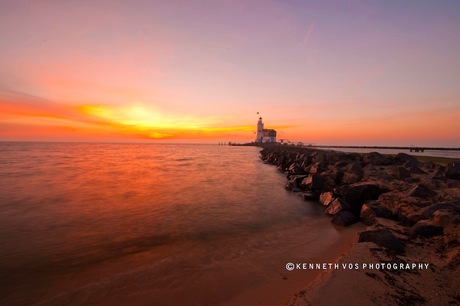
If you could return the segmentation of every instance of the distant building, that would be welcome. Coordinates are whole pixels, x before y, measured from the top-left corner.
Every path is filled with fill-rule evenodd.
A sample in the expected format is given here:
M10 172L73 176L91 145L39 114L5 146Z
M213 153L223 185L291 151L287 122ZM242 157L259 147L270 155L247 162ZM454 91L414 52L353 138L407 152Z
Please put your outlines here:
M259 119L257 125L257 133L255 142L264 143L269 143L276 142L276 138L277 134L276 130L272 129L264 129L264 124L262 121L262 117L259 117Z

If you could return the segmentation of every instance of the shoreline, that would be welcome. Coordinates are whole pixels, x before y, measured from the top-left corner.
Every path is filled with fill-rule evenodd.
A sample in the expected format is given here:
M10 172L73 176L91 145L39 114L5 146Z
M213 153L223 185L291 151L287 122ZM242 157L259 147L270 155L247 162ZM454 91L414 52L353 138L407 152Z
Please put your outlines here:
M285 305L288 300L298 292L304 289L306 283L311 283L321 275L322 270L317 270L287 271L284 266L276 269L278 277L249 288L234 295L231 299L218 304L221 306L229 306L233 305L246 306L260 305L267 306L272 306ZM310 261L313 262L323 260L334 262L349 252L358 232L366 227L360 224L356 224L353 228L345 228L339 229L342 233L342 237L322 251L311 258Z
M307 148L280 146L264 146L260 157L265 163L274 165L287 176L286 189L300 194L305 199L318 199L317 205L324 205L326 213L331 216L331 222L345 226L359 222L368 226L366 230L361 232L353 245L345 254L336 259L338 263L366 263L409 264L417 262L427 263L429 267L425 270L415 269L404 270L398 269L331 269L318 274L315 279L306 283L306 287L293 296L287 304L291 306L344 304L413 305L455 304L460 302L460 282L457 277L460 273L460 166L454 162L444 165L430 161L421 161L416 157L402 153L392 156L375 153L349 153Z

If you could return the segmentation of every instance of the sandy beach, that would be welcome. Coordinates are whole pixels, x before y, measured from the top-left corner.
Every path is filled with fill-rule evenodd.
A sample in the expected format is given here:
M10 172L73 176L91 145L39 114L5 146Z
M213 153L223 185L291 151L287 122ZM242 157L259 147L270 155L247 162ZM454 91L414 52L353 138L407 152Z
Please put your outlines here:
M279 278L267 282L260 286L250 288L242 292L228 301L221 304L223 306L240 305L244 306L259 305L274 306L285 305L295 294L304 289L305 285L312 283L317 279L322 277L324 270L299 270L289 271L283 268L279 274ZM310 263L323 262L335 262L340 258L349 252L357 238L357 233L365 229L365 225L361 224L357 224L347 229L337 229L343 233L341 240L332 244L322 252L313 258L309 259Z
M442 238L437 238L428 243L420 239L406 242L406 254L395 256L383 248L374 243L369 242L363 243L354 243L352 248L336 262L343 264L356 263L360 264L360 269L348 269L328 270L320 275L303 289L295 294L287 305L292 306L321 305L354 305L358 304L365 305L455 305L459 303L460 291L458 247L446 250L442 248L445 244ZM385 263L417 263L417 268L411 269L362 268L361 263ZM400 226L386 223L396 232L402 230ZM425 263L429 265L428 269L418 267L418 263Z

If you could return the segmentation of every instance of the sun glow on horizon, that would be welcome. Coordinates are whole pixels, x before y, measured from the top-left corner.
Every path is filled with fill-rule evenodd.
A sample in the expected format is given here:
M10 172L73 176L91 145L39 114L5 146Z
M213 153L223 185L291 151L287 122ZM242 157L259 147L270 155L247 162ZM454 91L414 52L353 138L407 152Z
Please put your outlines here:
M156 139L183 137L191 137L197 134L206 137L217 136L205 134L216 134L229 132L254 131L254 126L245 126L225 127L219 126L219 122L213 118L201 118L190 116L171 116L140 103L130 105L116 106L84 105L77 108L81 113L91 117L106 121L116 127L129 133L130 131L138 133L142 133L148 137Z
M37 136L45 130L48 136L57 135L66 135L71 138L88 136L100 138L105 136L120 138L163 140L208 139L223 139L236 136L241 139L250 139L255 126L249 125L229 126L225 121L225 117L219 116L200 116L169 114L154 107L150 104L142 103L136 103L119 105L97 104L84 104L80 105L59 103L36 99L29 101L29 97L21 97L9 95L8 97L0 97L0 117L5 125L1 132L6 136L14 137L28 134ZM7 126L15 126L19 127L14 129Z

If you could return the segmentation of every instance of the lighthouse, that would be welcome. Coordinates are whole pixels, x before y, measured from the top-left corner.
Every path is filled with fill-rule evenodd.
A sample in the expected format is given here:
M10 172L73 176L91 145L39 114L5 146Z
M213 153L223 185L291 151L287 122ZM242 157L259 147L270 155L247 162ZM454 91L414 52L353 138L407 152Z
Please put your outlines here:
M256 142L263 142L263 135L264 125L262 119L262 117L259 117L259 119L257 123L257 129Z
M277 134L276 130L272 129L264 129L264 124L262 120L262 117L259 117L259 119L257 123L257 130L255 142L258 143L269 143L276 142L276 134Z

